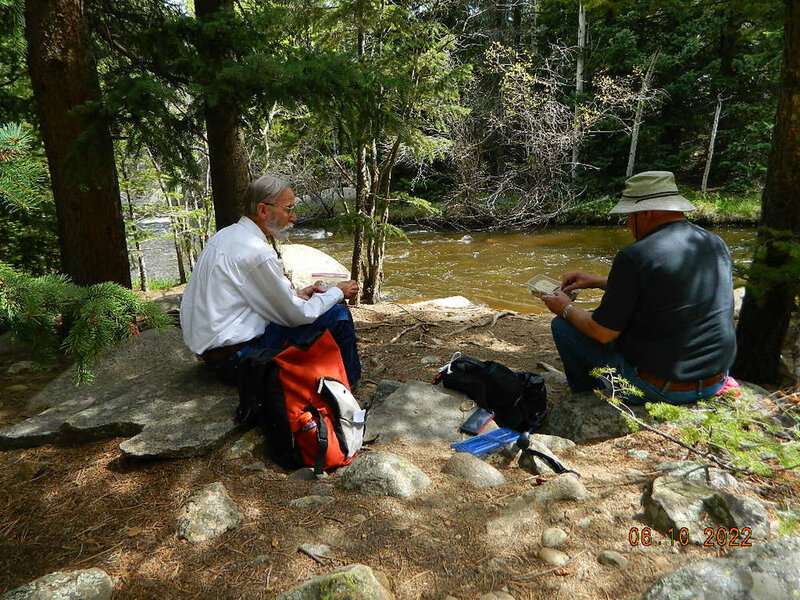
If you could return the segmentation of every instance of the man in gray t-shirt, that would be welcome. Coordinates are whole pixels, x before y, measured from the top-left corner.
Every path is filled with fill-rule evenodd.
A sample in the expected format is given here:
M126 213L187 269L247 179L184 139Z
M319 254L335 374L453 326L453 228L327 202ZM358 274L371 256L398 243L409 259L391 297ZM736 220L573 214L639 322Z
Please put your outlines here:
M687 221L684 214L695 207L678 193L672 172L644 172L629 178L621 201L611 210L611 214L627 214L629 227L636 241L618 252L607 279L576 271L563 275L561 292L542 298L548 308L557 315L552 324L553 335L572 391L590 390L599 384L588 372L597 367L610 366L644 393L643 401L658 401L681 404L712 396L723 386L736 352L733 318L732 263L727 247L719 237ZM582 288L598 288L606 290L600 305L593 313L573 306L565 292Z

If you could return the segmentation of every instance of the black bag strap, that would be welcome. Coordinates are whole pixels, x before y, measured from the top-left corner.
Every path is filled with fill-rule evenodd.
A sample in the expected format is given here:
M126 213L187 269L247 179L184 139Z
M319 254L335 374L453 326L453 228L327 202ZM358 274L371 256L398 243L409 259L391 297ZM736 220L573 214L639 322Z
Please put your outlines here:
M529 433L526 432L520 435L516 443L519 448L524 452L528 453L545 461L552 470L558 474L572 473L580 478L581 476L578 472L568 469L560 462L554 458L546 454L529 447L530 441Z
M322 415L318 409L313 405L309 405L306 409L310 412L317 418L318 425L317 430L317 435L318 449L314 468L314 472L316 476L322 475L324 471L324 460L328 447L328 428Z

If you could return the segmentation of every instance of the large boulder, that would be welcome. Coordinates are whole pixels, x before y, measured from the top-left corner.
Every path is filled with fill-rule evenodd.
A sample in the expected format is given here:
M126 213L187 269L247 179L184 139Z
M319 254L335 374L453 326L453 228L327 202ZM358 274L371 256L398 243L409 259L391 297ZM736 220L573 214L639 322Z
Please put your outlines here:
M350 271L345 266L329 255L315 248L301 244L286 244L281 247L281 256L285 272L296 289L302 289L320 280L327 285L334 285L338 282L350 280Z
M562 399L554 403L542 431L546 433L565 438L577 442L609 439L626 435L630 433L630 429L621 414L605 401L599 398L592 392L569 394ZM644 407L631 407L639 418L646 418L646 412Z
M50 408L39 414L0 432L0 449L27 447L56 443L82 443L117 437L130 437L119 445L125 456L137 458L200 456L219 446L237 429L234 419L238 398L236 390L213 377L183 343L180 330L172 329L164 331L148 331L108 352L95 368L96 380L91 386L75 387L71 369L60 375L29 401L29 409Z
M795 600L800 589L800 535L780 538L761 544L736 550L722 558L707 559L672 572L661 578L642 596L640 600Z

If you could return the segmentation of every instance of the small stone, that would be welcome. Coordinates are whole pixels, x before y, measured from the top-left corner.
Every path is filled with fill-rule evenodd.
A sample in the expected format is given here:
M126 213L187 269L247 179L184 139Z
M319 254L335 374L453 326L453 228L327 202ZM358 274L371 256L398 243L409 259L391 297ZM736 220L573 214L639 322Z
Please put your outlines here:
M627 457L638 460L645 460L649 458L649 452L644 450L636 449L632 449L627 451Z
M427 366L441 365L443 361L440 357L431 355L429 355L422 358L421 361L422 365Z
M203 542L213 539L226 531L240 527L243 521L244 515L240 506L230 498L222 482L216 482L206 486L189 497L182 509L178 527L178 538L193 542Z
M643 472L635 469L629 469L626 474L627 479L634 482L643 481L647 479L647 475Z
M24 384L15 384L5 388L6 391L10 393L18 393L23 392L29 389L29 386Z
M21 361L12 364L7 370L8 375L15 375L23 373L27 373L35 371L37 368L37 363L30 361Z
M392 600L393 596L387 589L388 581L383 575L364 565L354 564L341 568L329 573L303 581L276 597L276 600L300 600L314 598L369 598L375 600Z
M334 488L333 484L323 483L317 483L312 486L310 491L312 495L325 496L333 496Z
M552 527L544 530L541 535L541 544L543 547L554 548L558 548L564 545L568 539L568 535L563 529Z
M334 498L327 496L320 496L313 495L295 499L290 501L289 505L296 508L313 508L327 505L334 502Z
M617 552L609 550L604 550L599 553L596 560L601 564L607 566L612 566L618 568L626 568L629 562L628 559L621 554Z
M243 466L242 469L248 471L260 472L267 470L266 465L261 461L254 461L254 462Z
M544 547L546 548L541 548L538 554L538 558L547 564L552 566L559 567L565 566L569 563L570 559L566 553L550 548Z
M263 445L265 440L264 436L260 428L253 428L245 433L230 446L223 456L224 460L232 460L244 457L250 457L256 449Z
M109 575L103 570L96 568L69 572L57 572L46 575L20 587L12 590L2 596L3 600L51 600L77 598L84 600L110 600L112 596L113 582Z
M357 491L368 496L392 496L398 498L407 498L430 485L431 481L429 477L414 465L402 457L383 451L373 451L360 455L349 465L340 472L336 485L342 489Z
M298 551L310 556L323 557L330 553L330 547L326 545L322 544L304 544L298 547Z
M448 461L444 468L444 472L469 481L473 485L480 488L501 485L505 483L505 478L501 472L478 457L462 452L455 452Z
M513 596L508 593L504 591L500 590L501 591L492 591L487 593L480 596L478 600L515 600Z
M287 479L293 481L313 481L317 479L313 468L309 467L305 467L294 471L289 475Z
M659 571L664 571L671 570L672 566L668 558L661 556L657 556L652 559L652 566L654 570Z

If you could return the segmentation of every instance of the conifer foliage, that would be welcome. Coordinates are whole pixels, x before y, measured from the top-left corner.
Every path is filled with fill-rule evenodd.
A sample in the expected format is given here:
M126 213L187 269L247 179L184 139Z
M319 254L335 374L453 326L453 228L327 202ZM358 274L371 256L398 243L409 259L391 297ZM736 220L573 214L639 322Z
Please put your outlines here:
M0 330L10 329L15 340L29 344L42 360L54 359L59 351L75 361L74 382L79 385L92 383L94 376L92 368L103 351L114 346L122 340L138 334L143 327L164 328L171 322L156 304L143 300L131 291L117 284L108 282L85 286L74 285L65 275L52 275L33 277L20 273L7 264L0 262Z

